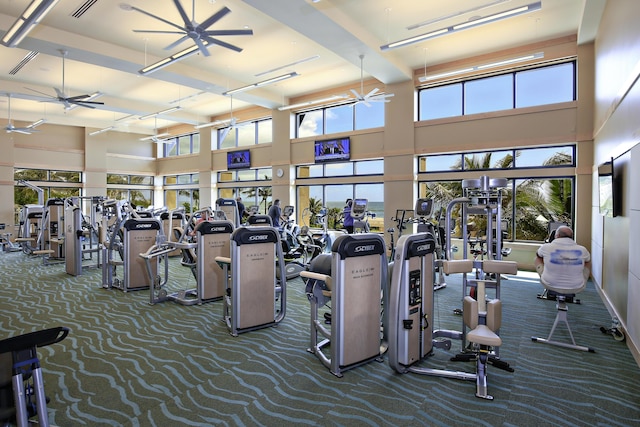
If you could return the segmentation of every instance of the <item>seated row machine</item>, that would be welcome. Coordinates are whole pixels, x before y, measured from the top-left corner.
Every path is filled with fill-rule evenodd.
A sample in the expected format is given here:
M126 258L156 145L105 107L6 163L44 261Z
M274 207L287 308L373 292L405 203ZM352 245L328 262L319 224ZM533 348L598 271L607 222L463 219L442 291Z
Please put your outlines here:
M381 295L384 300L387 281L387 270L386 247L383 238L377 234L366 234L341 235L333 242L331 254L321 254L312 261L309 271L303 271L299 274L306 280L306 291L311 307L309 352L315 354L331 373L338 377L342 377L344 371L375 360L382 362L381 339ZM331 306L330 321L330 331L318 318L319 310L329 302ZM323 339L319 341L319 334Z
M195 237L195 242L158 242L139 255L144 260L150 293L149 304L153 304L169 300L185 305L201 304L205 302L220 300L225 292L226 281L222 271L217 266L216 257L230 255L230 237L234 229L233 224L225 219L216 221L204 221L197 224L194 229ZM191 270L196 281L196 287L192 289L179 290L168 294L166 286L169 280L169 257L176 249L180 249L184 253L183 260L188 260L187 264ZM164 276L155 273L159 271L161 259L164 264Z

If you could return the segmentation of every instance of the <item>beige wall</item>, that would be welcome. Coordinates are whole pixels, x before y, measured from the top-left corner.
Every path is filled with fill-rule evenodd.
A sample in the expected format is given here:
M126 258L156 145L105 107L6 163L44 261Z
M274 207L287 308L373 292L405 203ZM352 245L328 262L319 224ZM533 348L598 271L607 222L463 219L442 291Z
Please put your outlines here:
M594 277L614 315L618 316L627 330L628 344L640 364L640 309L640 265L638 261L640 254L640 196L636 186L640 177L637 171L640 166L640 149L638 145L640 137L640 84L637 80L640 75L640 30L637 25L637 18L640 14L640 3L635 0L608 1L601 21L595 45L595 67L594 164L599 165L613 156L623 173L623 215L615 218L604 218L598 214L596 197L593 203L592 238L593 256L597 271Z

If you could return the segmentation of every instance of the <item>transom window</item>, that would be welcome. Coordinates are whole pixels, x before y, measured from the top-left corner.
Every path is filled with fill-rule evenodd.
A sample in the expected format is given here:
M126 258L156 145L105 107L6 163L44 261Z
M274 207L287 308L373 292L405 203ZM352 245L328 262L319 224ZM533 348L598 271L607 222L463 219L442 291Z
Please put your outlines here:
M200 152L200 133L194 133L192 134L182 135L163 140L162 145L162 149L161 151L164 157L169 157L196 154Z
M217 130L218 149L222 149L238 147L242 147L266 143L271 143L273 138L273 123L271 118L253 121L237 123L233 126L222 128Z
M480 77L443 85L421 89L418 96L419 108L418 120L427 120L519 108L551 104L576 100L576 61L562 63L486 77Z
M379 127L383 127L385 123L385 118L384 109L385 103L381 102L372 102L367 105L363 103L350 103L297 113L296 116L296 133L295 137L299 138L327 134L345 132Z

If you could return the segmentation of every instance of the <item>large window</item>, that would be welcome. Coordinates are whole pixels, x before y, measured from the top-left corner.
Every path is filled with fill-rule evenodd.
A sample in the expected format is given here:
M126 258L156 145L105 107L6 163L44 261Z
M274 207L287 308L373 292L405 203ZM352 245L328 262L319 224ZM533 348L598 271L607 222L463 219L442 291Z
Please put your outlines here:
M174 137L164 140L162 144L162 153L164 157L169 157L193 154L198 154L200 151L200 133L193 133Z
M459 82L421 89L419 93L419 120L426 120L518 108L573 101L576 99L575 61L507 73L495 76L474 78Z
M107 175L107 197L111 199L120 200L127 200L136 206L146 208L153 205L153 177L146 175L109 174L108 174Z
M73 171L46 170L40 169L22 169L16 168L14 171L14 179L17 180L33 181L48 182L57 182L78 183L82 183L82 173Z
M384 172L384 164L383 160L365 160L361 161L356 161L332 163L307 165L298 166L296 169L296 178L310 178L329 177L342 176L365 175L382 175Z
M536 168L542 167L547 168L571 166L575 168L575 146L571 145L537 148L528 148L504 150L491 150L479 152L470 152L450 154L437 154L418 157L418 172L452 172L476 170Z
M236 123L235 125L219 129L217 131L218 148L220 149L251 146L256 144L271 143L273 130L272 129L273 124L271 118L255 121Z
M64 198L77 196L81 196L82 178L82 172L38 169L28 169L16 168L14 171L14 180L18 182L14 187L14 205L19 206L27 204L38 204L38 191L30 187L34 186L42 190L43 198L44 203L48 198ZM25 181L29 184L27 186L19 181Z
M301 185L297 187L297 205L301 211L298 215L299 220L305 225L312 227L320 227L321 225L318 215L323 208L327 210L328 228L333 229L342 229L343 211L347 199L367 199L368 203L367 207L368 213L366 220L369 224L371 231L382 232L384 228L384 183L364 183L357 184Z
M253 186L239 187L236 186L232 187L219 188L218 192L218 198L235 199L240 197L247 211L256 206L259 214L267 214L268 210L272 203L272 190L271 186Z
M218 173L218 198L234 198L241 197L247 211L253 206L257 206L260 213L266 214L272 202L272 189L270 183L272 179L272 168L257 168L251 169L232 171L223 171ZM242 185L237 184L242 183Z
M464 192L461 179L431 180L430 175L452 172L458 175L462 172L469 171L521 169L520 177L516 179L508 179L506 187L502 189L502 207L503 231L507 232L506 239L511 240L541 242L548 236L548 223L555 222L573 223L574 213L574 195L575 182L574 175L557 175L558 168L575 167L575 146L560 146L554 147L499 150L474 153L463 153L422 156L418 158L419 166L419 196L433 198L442 212L454 198L462 196ZM455 233L459 236L461 228L459 214L454 211ZM482 218L466 219L481 227ZM473 180L480 177L473 175ZM481 234L487 230L479 230Z
M384 185L382 181L384 170L384 161L375 159L359 161L297 166L295 175L303 182L307 179L313 179L314 184L297 185L297 205L299 210L297 217L299 222L314 227L321 226L317 216L323 208L327 208L328 228L342 228L342 214L346 199L363 198L368 200L368 210L370 214L368 219L371 230L376 231L383 231L384 207ZM322 183L322 181L329 180L335 181L334 177L358 177L367 176L367 182L342 184L328 183Z
M297 113L296 116L296 137L300 138L319 135L345 132L380 127L384 126L385 121L384 108L385 102L369 102L368 105L364 103L350 103Z
M189 213L200 209L200 201L198 184L199 184L199 173L193 173L191 174L169 175L164 177L163 181L165 186L164 197L164 204L170 211L179 207L184 207L185 212Z

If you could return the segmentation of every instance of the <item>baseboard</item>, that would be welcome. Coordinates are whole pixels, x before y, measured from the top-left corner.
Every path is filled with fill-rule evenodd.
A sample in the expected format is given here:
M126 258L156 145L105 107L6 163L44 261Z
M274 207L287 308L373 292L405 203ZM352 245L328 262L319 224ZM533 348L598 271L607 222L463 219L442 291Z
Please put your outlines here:
M594 281L594 286L612 317L616 317L619 321L620 328L624 333L626 338L625 340L626 344L635 360L639 368L640 366L640 348L630 337L627 331L626 325L624 320L615 309L613 305L610 301L608 297L602 290L600 286Z

